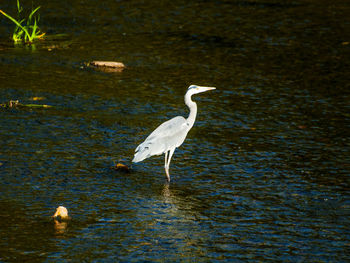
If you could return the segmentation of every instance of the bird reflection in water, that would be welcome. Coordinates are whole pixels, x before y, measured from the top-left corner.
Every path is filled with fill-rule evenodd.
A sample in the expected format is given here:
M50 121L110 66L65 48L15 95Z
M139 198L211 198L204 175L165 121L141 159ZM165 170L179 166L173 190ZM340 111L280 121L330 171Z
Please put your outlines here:
M169 183L165 183L163 188L162 191L162 195L165 199L165 201L169 201L168 199L172 198L171 197L171 192L169 188Z
M170 189L170 185L168 181L167 183L165 183L161 192L162 200L165 205L166 203L167 208L171 210L169 211L175 212L177 209L177 203L178 201L176 196L176 192L171 191L175 189Z

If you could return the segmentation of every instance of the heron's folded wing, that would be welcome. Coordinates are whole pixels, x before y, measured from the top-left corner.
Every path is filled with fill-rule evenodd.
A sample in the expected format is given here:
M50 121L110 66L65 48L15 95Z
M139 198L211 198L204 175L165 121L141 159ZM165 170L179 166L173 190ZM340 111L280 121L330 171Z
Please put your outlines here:
M143 143L138 146L135 151L135 156L133 161L141 161L153 155L159 155L173 148L179 147L185 139L188 132L188 124L185 118L179 116L174 118L163 123L150 134Z

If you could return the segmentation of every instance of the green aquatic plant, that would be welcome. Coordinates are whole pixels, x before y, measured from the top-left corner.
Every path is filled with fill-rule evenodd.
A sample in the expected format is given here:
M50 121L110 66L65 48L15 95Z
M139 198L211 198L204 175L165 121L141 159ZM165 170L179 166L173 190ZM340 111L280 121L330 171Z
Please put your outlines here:
M40 32L40 30L37 24L37 22L40 20L40 16L35 14L40 8L40 6L39 6L33 10L32 10L27 19L21 19L21 14L23 10L22 6L20 4L19 0L17 0L17 13L18 19L16 19L11 16L0 9L0 13L2 14L13 22L16 26L15 30L14 30L12 38L15 43L21 42L23 41L26 43L31 43L36 39L40 39L44 37L45 33Z
M10 100L9 102L3 103L0 104L0 109L3 108L25 108L23 107L32 108L48 108L52 107L51 105L41 104L23 104L18 101L20 100Z

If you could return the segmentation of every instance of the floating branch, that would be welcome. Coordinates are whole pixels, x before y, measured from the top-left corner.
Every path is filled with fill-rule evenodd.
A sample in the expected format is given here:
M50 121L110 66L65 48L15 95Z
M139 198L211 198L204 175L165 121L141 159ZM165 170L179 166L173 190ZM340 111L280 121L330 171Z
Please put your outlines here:
M125 68L125 66L122 62L106 61L94 61L90 62L90 65L98 67L103 67L120 68Z
M108 72L121 72L126 67L122 62L106 61L93 61L89 63L87 63L87 66L92 66L101 70Z

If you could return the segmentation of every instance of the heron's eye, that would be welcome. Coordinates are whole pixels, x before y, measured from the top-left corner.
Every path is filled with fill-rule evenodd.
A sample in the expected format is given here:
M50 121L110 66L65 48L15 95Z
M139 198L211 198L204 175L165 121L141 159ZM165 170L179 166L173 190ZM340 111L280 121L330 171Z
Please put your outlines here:
M198 88L197 86L196 90L200 89Z

